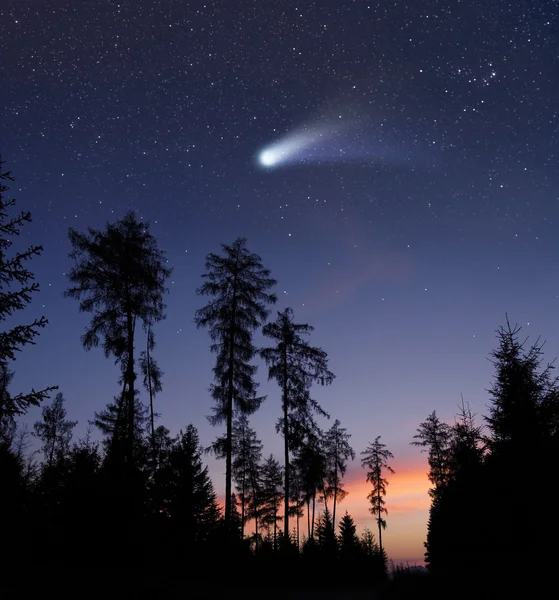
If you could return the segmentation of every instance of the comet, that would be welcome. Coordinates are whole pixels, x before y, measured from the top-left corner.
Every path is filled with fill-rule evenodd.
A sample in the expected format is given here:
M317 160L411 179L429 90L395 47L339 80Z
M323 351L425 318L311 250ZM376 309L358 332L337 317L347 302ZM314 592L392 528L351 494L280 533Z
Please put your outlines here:
M283 165L299 162L303 162L311 157L318 152L325 142L335 136L340 130L334 129L323 126L324 127L306 128L302 131L293 132L287 135L266 147L258 154L258 162L262 167L270 169Z

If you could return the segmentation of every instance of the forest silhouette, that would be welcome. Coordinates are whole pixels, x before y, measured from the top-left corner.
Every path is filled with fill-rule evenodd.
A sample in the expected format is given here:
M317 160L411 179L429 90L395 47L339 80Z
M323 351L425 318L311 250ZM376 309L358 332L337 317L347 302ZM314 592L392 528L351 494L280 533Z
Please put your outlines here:
M218 589L322 590L322 598L356 588L387 597L497 597L528 582L540 581L553 564L558 521L554 491L559 449L559 386L551 364L545 362L541 340L530 343L508 319L497 331L497 348L491 354L495 377L489 388L488 415L478 419L463 401L453 424L444 423L433 411L419 426L412 443L427 454L431 504L425 550L427 573L402 566L392 568L381 539L389 514L386 506L393 455L378 436L359 454L370 491L367 499L376 529L358 534L353 517L343 510L344 482L348 461L356 457L348 432L337 417L327 431L321 430L316 417L327 415L313 395L316 386L330 385L336 376L329 370L327 352L311 344L312 325L298 322L291 307L272 315L276 282L243 237L222 246L220 253L208 253L198 293L201 305L194 316L197 326L207 330L215 364L209 393L213 402L210 421L220 432L209 448L202 448L195 425L187 423L176 437L157 422L157 396L164 386L163 370L156 361L156 326L165 316L166 282L172 272L147 223L138 221L133 211L101 230L69 231L69 251L73 264L65 293L91 318L80 344L87 350L100 349L119 365L118 394L92 418L86 437L77 441L72 433L76 423L67 419L64 396L54 385L40 391L13 392L11 382L18 353L37 339L48 320L43 317L26 324L21 314L39 289L27 264L43 251L39 245L19 252L11 247L32 215L15 211L15 201L5 199L12 176L0 167L0 511L3 517L3 563L6 573L25 564L27 568L117 570L127 589L170 593L172 582L188 597L222 597ZM284 442L283 461L263 454L263 444L249 422L262 403L253 359L261 356L281 395L281 413L275 427ZM208 452L225 461L225 504L221 507L203 459ZM17 422L31 407L42 406L42 416L30 433ZM252 341L259 330L270 345L259 349ZM40 445L41 461L30 449L32 438ZM19 585L7 578L1 583L6 590ZM125 570L141 571L126 580Z

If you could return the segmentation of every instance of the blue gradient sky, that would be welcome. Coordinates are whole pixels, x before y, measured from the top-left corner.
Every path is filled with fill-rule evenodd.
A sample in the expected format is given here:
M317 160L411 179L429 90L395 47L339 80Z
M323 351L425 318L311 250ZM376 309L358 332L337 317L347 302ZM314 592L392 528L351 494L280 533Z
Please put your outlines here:
M207 446L220 431L209 426L212 357L207 333L194 327L193 313L204 301L196 296L206 254L242 235L279 282L277 311L291 305L297 318L317 327L311 341L327 350L336 382L314 393L325 409L349 430L357 453L379 434L395 456L396 475L388 493L387 551L396 558L420 559L428 507L425 456L409 444L419 423L433 410L450 421L462 394L475 412L484 413L493 369L487 358L506 313L530 335L547 337L546 356L559 355L559 275L556 224L559 215L557 9L554 2L428 2L416 3L328 1L163 2L96 2L86 6L64 1L7 1L0 9L6 33L0 41L0 151L17 180L10 191L35 218L19 241L44 244L44 255L32 265L42 287L28 315L45 314L51 322L34 348L26 349L16 364L15 390L58 383L81 436L94 412L101 409L118 391L116 368L99 351L84 352L79 339L88 320L71 300L62 299L69 264L67 228L102 227L131 208L149 222L173 269L166 321L157 327L157 358L165 372L164 389L156 403L163 423L174 432L192 421ZM293 164L265 170L257 163L258 152L309 123L330 122L335 115L352 126ZM279 413L279 393L261 366L257 375L268 401L252 419L269 453L280 454L282 440L273 429ZM347 475L351 493L344 503L364 526L368 520L364 474L356 462ZM217 490L222 493L224 465L207 458Z

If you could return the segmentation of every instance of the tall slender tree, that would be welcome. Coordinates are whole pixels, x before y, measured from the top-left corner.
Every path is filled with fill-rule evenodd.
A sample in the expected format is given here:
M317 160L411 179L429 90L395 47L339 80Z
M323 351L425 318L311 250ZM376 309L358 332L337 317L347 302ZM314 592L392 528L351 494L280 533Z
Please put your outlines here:
M341 479L345 475L347 468L347 463L349 459L354 460L356 454L348 442L351 435L347 433L347 429L342 427L340 422L337 418L333 425L326 433L324 440L324 445L326 461L326 479L324 489L325 503L328 497L333 499L332 516L332 522L336 524L336 512L337 502L342 500L346 497L348 492L343 489Z
M142 324L145 328L165 318L164 294L167 290L165 284L172 271L167 267L164 252L159 249L156 239L149 230L149 223L139 222L132 211L114 223L108 223L104 231L89 228L88 233L81 233L70 227L69 238L73 249L69 256L76 262L67 276L71 284L64 295L80 301L80 311L93 313L92 320L81 339L86 351L102 343L106 357L114 356L123 373L123 393L121 398L126 406L126 448L124 458L131 466L134 454L135 390L135 344L137 325Z
M155 472L157 467L157 446L156 437L154 403L154 397L162 391L162 379L163 373L157 363L152 356L152 352L155 346L155 339L151 328L151 324L148 324L147 333L146 350L141 352L140 357L140 367L143 377L143 384L149 395L150 431L151 456L153 476L155 476Z
M395 475L395 471L388 465L388 459L394 459L393 455L380 440L380 436L377 436L374 442L370 443L366 449L361 453L362 457L362 467L368 469L367 476L367 482L372 484L372 489L367 497L371 504L370 512L376 516L379 536L379 547L381 556L383 552L382 539L382 530L386 528L386 522L381 515L387 514L385 506L384 496L386 496L387 479L383 477L383 469Z
M284 436L284 532L289 533L290 471L290 453L303 443L304 437L316 429L313 413L325 416L329 416L310 395L310 389L313 383L325 385L331 384L335 376L328 368L327 353L320 348L311 346L304 338L315 329L310 325L294 323L293 309L287 308L278 314L276 321L268 324L263 329L263 334L275 342L275 346L261 350L261 355L269 368L269 379L276 380L282 391L282 415L278 421L276 428Z
M215 384L210 387L215 402L213 415L209 421L214 425L226 423L226 470L225 523L228 528L231 519L233 410L249 415L257 410L264 399L256 394L258 384L253 380L258 368L250 363L258 352L252 341L253 332L264 324L269 314L268 305L276 302L276 295L268 291L277 284L271 277L269 270L263 267L260 256L248 251L245 238L238 238L232 245L222 245L223 255L211 253L206 256L206 272L202 276L205 283L196 291L200 295L212 297L208 304L196 311L195 320L198 327L207 327L212 341L211 351L217 355L214 371Z
M26 266L28 261L40 255L43 250L42 246L31 246L22 252L17 252L10 256L7 253L13 244L16 237L20 235L22 227L31 222L31 212L22 212L12 217L8 213L15 205L15 199L5 200L4 195L9 189L7 182L15 181L10 172L3 169L3 163L0 157L0 324L26 308L31 301L34 294L39 291L39 284L34 281L34 275ZM23 414L32 406L37 406L57 387L49 387L41 390L11 395L7 388L13 374L9 366L16 358L17 353L27 345L35 344L35 338L40 334L40 330L48 324L48 320L44 316L35 319L27 324L13 326L9 329L0 330L0 424L5 423L15 415Z

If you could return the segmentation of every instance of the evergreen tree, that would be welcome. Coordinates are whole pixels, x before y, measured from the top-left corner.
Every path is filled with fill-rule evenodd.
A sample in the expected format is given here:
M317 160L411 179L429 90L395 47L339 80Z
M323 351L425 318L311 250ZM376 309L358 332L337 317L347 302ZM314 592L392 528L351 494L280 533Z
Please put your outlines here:
M65 400L62 393L58 393L50 406L45 406L42 410L42 414L43 420L35 423L34 428L35 436L42 441L42 450L45 460L46 467L53 467L55 460L59 461L67 456L69 452L73 429L78 422L66 420L66 411L64 407Z
M202 464L202 448L200 444L197 430L191 423L179 435L169 452L167 459L157 473L163 487L162 509L168 518L177 544L189 552L195 552L194 548L208 542L219 523L220 512L212 482L208 474L208 468Z
M262 496L261 517L261 522L266 529L273 531L273 544L274 550L276 550L278 537L277 528L277 523L283 519L279 514L283 492L283 469L277 460L271 454L263 463L261 471L261 481L262 485L261 492Z
M413 445L422 447L422 452L428 451L428 462L430 469L428 476L430 482L435 486L429 493L433 495L444 486L448 479L450 443L451 439L451 429L449 425L439 420L434 410L423 423L421 423L414 438Z
M257 434L250 426L247 415L241 414L233 420L232 435L232 471L238 494L236 498L240 504L241 532L241 537L244 537L244 526L248 518L249 512L254 519L258 531L258 495L260 487L259 481L260 477L259 471L262 454L262 442L257 438ZM226 449L227 445L226 436L219 436L208 450L212 451L217 457L222 459L226 457ZM253 506L256 510L249 510L249 505Z
M538 444L545 429L545 425L542 421L542 409L549 394L557 388L557 380L551 377L552 363L542 367L543 355L543 345L537 340L526 350L526 340L520 342L519 335L522 328L517 325L513 328L507 318L506 326L501 326L497 331L499 346L492 354L492 361L495 368L495 379L489 390L492 402L489 408L489 415L486 419L491 432L490 446L494 452L505 451L518 451L521 455L526 445Z
M337 557L338 545L331 516L329 510L326 508L318 518L316 526L316 539L318 548L324 560L331 561Z
M383 497L386 495L386 487L389 483L383 476L383 469L393 474L396 472L387 464L388 459L393 458L392 453L386 449L386 445L380 442L380 436L377 436L374 442L369 444L365 451L361 453L362 457L362 467L368 469L367 476L367 482L372 484L372 489L367 497L371 504L370 512L376 517L379 535L379 549L381 554L383 554L382 538L382 530L386 528L386 522L381 516L388 513L384 506L385 502Z
M150 232L148 223L139 222L133 212L129 212L116 223L108 223L104 231L89 228L88 233L80 233L73 228L69 229L69 238L73 249L69 256L75 263L68 275L71 286L64 292L66 296L80 301L80 311L93 313L92 319L82 338L83 347L87 350L102 344L106 357L113 356L121 366L126 414L124 431L126 442L123 458L131 466L134 458L135 396L135 344L137 325L142 325L147 328L165 317L163 297L166 290L165 283L172 271L167 267L164 253L159 249L155 238Z
M0 158L0 323L13 318L15 314L26 309L34 294L39 291L39 284L34 281L34 275L26 266L28 261L41 254L43 250L42 246L31 246L22 252L16 252L10 257L7 253L13 244L15 238L20 235L22 227L31 222L31 214L24 211L10 218L9 212L15 205L15 199L5 200L4 195L9 189L6 183L14 180L10 172L3 170L3 163ZM15 325L8 329L0 331L0 427L7 427L11 418L15 415L26 413L30 406L37 406L57 387L50 387L37 391L33 389L27 393L19 393L14 396L8 393L8 385L13 373L8 365L16 359L16 354L28 345L36 343L35 338L40 334L40 330L48 324L48 320L44 316L35 319L27 324Z
M129 444L129 433L126 420L127 410L126 405L128 398L123 392L119 397L115 397L102 411L96 412L92 424L100 430L104 437L105 457L113 466L118 465L118 459L123 453L123 446ZM133 456L136 467L145 463L146 449L144 435L148 418L147 409L141 402L136 392L134 412L134 427L132 433Z
M265 398L255 395L258 385L254 380L257 367L250 364L257 352L252 340L253 332L266 321L269 314L268 305L276 302L276 296L268 292L277 282L270 277L270 271L264 268L259 256L248 251L245 238L238 238L232 245L222 245L223 256L211 253L206 256L206 273L202 276L205 281L197 291L199 295L209 296L213 299L204 307L196 311L195 320L198 327L208 327L212 342L211 351L218 355L214 369L215 384L210 388L215 401L214 414L209 421L216 425L226 422L226 491L225 518L226 526L230 525L231 511L233 439L233 414L235 410L248 415L256 411Z
M285 476L284 491L284 531L289 532L290 470L290 453L303 443L304 438L316 429L313 413L328 416L316 401L309 396L312 383L331 384L335 376L327 369L328 364L326 351L312 346L303 338L315 329L310 325L295 323L292 308L286 308L283 312L279 312L275 322L267 324L263 329L263 334L275 342L275 346L261 350L261 355L269 368L269 379L276 380L282 391L282 415L278 421L276 428L284 436L284 472Z
M347 462L350 458L354 461L355 453L349 444L349 439L352 434L348 434L346 429L341 427L340 421L336 419L333 425L326 433L324 440L324 451L326 459L326 480L324 488L324 498L326 506L328 497L333 499L332 518L332 522L335 523L337 502L341 502L349 493L343 489L341 479L345 474L347 467Z
M360 544L354 520L346 511L339 524L339 541L340 555L341 559L348 563L360 557Z
M326 475L326 460L323 447L320 443L320 437L314 434L307 437L302 445L297 448L293 462L298 472L302 491L303 500L306 504L307 524L307 538L314 538L315 513L316 499L318 492L322 489L324 480Z

